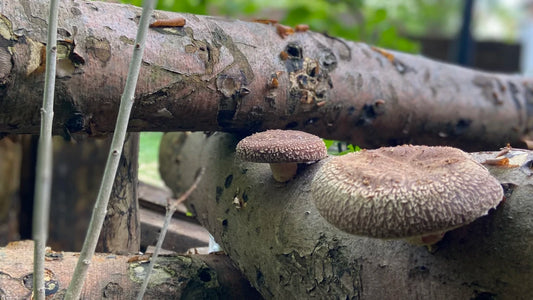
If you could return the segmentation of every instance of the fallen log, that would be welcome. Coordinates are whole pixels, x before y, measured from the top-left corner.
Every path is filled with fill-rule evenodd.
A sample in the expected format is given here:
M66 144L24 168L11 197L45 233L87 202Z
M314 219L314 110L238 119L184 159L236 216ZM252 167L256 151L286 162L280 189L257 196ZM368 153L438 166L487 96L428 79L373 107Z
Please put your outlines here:
M257 293L242 276L225 255L221 254L214 255L172 255L160 256L153 274L144 299L261 299ZM100 253L93 257L86 282L80 299L135 299L142 282L148 263L148 256L104 254ZM19 299L29 299L31 294L32 275L33 241L20 241L11 243L4 247L0 247L0 298L12 300ZM79 254L72 252L56 252L49 250L47 254L45 263L46 273L46 295L55 299L63 299L61 295L69 284Z
M296 178L287 183L274 182L268 164L248 163L235 159L234 152L239 138L230 134L216 133L212 135L173 133L164 135L161 146L160 161L162 176L168 186L177 193L187 189L199 167L207 168L203 180L188 200L190 209L221 245L224 250L266 299L324 299L329 298L354 299L528 299L533 293L533 273L533 201L532 152L527 150L519 167L512 164L487 165L488 170L504 185L505 201L487 215L466 226L448 232L432 251L420 246L415 246L401 240L383 240L354 236L340 231L325 221L316 210L310 195L311 180L324 161L301 167ZM475 159L481 162L495 157L496 152L472 153Z
M390 51L310 31L299 32L289 35L279 34L275 25L246 22L221 18L157 11L153 21L180 18L184 21L171 27L152 27L149 32L129 131L226 131L246 133L272 128L299 129L327 138L347 141L368 148L406 143L454 145L466 149L493 149L509 143L516 147L525 147L523 142L533 127L533 80L521 77L475 71L430 60L419 56ZM92 1L74 0L60 3L58 62L54 132L68 136L75 133L97 136L113 130L121 94L131 56L140 9L132 6ZM37 133L39 129L39 111L42 97L46 11L48 2L44 0L7 1L2 7L0 24L0 132L19 133Z

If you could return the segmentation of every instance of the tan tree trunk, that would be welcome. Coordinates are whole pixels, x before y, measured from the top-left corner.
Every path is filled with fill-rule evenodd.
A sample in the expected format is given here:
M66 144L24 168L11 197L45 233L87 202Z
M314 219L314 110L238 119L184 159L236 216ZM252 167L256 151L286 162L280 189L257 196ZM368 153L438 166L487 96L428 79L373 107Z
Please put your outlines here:
M103 226L97 251L107 253L135 253L139 252L141 239L140 234L140 220L138 198L138 181L139 133L128 133L124 145L108 206L106 217Z
M494 211L470 224L447 233L434 252L429 252L425 247L413 246L402 240L380 240L349 235L338 230L324 220L317 211L310 196L310 182L322 163L302 167L296 178L286 184L274 182L268 164L245 163L235 158L234 151L239 138L228 134L216 133L212 135L172 133L164 136L161 146L160 161L162 176L168 186L177 192L186 189L201 166L207 167L203 180L189 199L191 210L196 213L198 219L213 235L246 276L265 298L278 299L470 299L529 299L533 293L533 285L529 284L533 275L533 224L531 220L533 205L532 151L522 166L512 168L489 166L490 171L504 186L506 200ZM479 161L495 157L495 152L473 153L474 158Z
M467 149L493 149L509 143L517 147L523 146L522 141L533 127L533 80L516 76L498 75L470 70L437 62L418 56L383 50L314 32L298 32L282 39L274 26L206 16L156 12L153 19L183 17L186 21L185 27L153 28L149 31L130 129L134 131L230 131L246 133L271 128L289 128L305 130L324 137L347 141L366 147L406 143L455 145ZM55 133L97 135L114 130L114 124L132 50L140 9L135 7L103 2L74 0L61 2L59 29L59 54L55 114ZM43 83L43 58L47 5L45 0L4 1L1 7L0 80L0 132L38 133L40 101Z

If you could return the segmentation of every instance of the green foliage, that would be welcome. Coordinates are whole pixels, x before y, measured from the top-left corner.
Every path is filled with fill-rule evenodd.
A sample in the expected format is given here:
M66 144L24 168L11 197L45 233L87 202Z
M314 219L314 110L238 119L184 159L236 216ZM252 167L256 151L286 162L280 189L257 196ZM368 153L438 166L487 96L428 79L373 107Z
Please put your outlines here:
M158 157L159 147L160 141L163 133L159 132L142 132L140 135L140 144L143 146L139 153L139 161L144 162L149 161L153 157Z
M352 144L349 144L333 140L323 139L324 142L326 146L329 155L344 155L348 153L360 151L361 149L360 147Z
M159 154L159 147L161 138L164 133L158 132L142 132L140 135L139 164L138 178L142 181L158 186L162 186L164 185L160 177L158 160Z
M329 150L331 147L336 141L334 140L323 139L323 140L325 144L327 149Z
M349 0L317 0L315 1L281 1L286 3L286 15L279 21L285 24L293 26L299 24L308 24L312 30L320 32L325 32L331 35L344 38L355 41L361 41L382 47L394 49L406 52L417 52L419 48L417 43L401 36L396 29L395 24L391 22L386 8L365 6L362 0L357 1Z
M182 12L186 12L196 14L207 14L207 5L212 1L208 0L182 0L178 1L174 0L159 0L156 9L160 10ZM138 6L141 6L143 1L141 0L121 0L122 3L130 4Z
M401 36L398 31L396 26L391 18L390 18L387 10L383 8L371 9L367 8L365 11L365 24L361 27L360 40L364 41L367 43L385 48L400 50L401 51L414 53L419 51L419 44L407 38Z
M257 18L271 18L275 14L281 23L292 26L299 24L308 24L313 31L328 33L330 35L344 38L355 41L361 41L378 46L408 52L418 52L418 44L400 35L394 20L390 18L387 7L366 6L364 0L275 0L271 1L259 0L248 1L244 0L160 0L156 9L171 11L175 11L199 14L221 15L236 18L252 19ZM121 0L125 3L140 5L143 0Z
M342 155L353 152L357 152L361 150L361 148L359 146L351 144L347 144L347 150L340 152L336 155Z
M411 0L407 1L386 1L388 6L390 7L389 11L394 22L399 27L413 36L449 36L455 34L461 23L462 13L464 2L463 0Z

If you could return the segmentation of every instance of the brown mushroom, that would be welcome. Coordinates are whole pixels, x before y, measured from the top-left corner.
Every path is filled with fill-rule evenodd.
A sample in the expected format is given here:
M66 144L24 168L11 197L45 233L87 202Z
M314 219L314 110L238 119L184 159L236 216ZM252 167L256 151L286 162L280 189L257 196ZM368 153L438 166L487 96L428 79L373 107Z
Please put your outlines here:
M292 130L269 130L257 133L245 138L238 143L236 149L236 153L237 157L245 161L261 163L269 163L271 168L274 179L279 182L285 182L294 177L297 171L297 164L317 161L327 156L327 150L323 141L317 136L304 132Z
M352 234L385 239L406 239L411 242L429 245L438 242L446 231L465 225L486 214L491 208L495 208L503 197L503 190L500 184L483 166L472 159L467 153L455 148L404 145L404 146L382 148L374 150L366 150L332 158L323 165L312 182L312 193L315 204L321 215L329 222L340 229Z

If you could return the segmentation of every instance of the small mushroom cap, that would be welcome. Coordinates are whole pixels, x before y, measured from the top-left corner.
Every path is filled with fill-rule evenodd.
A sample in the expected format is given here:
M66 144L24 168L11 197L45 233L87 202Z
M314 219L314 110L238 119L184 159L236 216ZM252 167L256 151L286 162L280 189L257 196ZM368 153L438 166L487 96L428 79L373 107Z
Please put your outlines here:
M257 133L245 138L238 143L236 149L236 155L241 159L246 161L262 163L271 163L308 162L322 159L327 156L327 150L322 139L314 135L304 132L292 130L269 130Z
M329 222L340 229L352 234L386 239L405 238L437 233L459 227L487 214L490 209L496 207L503 197L503 190L500 184L483 166L472 159L467 153L455 148L405 145L357 152L332 158L325 162L312 181L312 195L316 206L321 215Z

